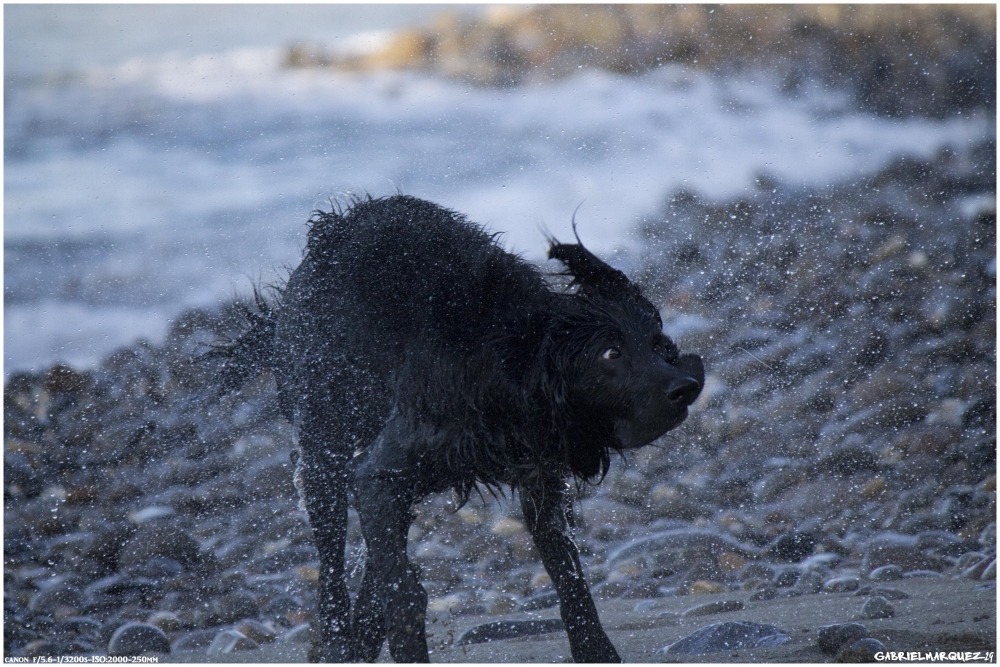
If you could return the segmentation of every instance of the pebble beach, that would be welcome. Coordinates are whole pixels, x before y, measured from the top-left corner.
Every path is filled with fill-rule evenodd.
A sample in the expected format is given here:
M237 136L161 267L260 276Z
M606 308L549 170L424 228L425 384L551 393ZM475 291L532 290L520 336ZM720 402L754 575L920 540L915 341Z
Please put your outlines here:
M601 619L622 656L628 662L872 662L892 651L913 662L943 653L947 662L996 660L996 160L995 93L977 88L991 69L966 58L980 42L940 39L943 13L934 11L913 43L956 55L911 95L894 95L919 71L900 67L884 88L879 68L861 68L849 96L826 112L810 105L798 125L829 128L869 121L867 134L921 136L912 118L934 118L934 151L884 146L870 171L844 158L845 176L797 179L790 164L754 170L750 186L711 193L674 182L634 222L630 245L609 253L614 224L594 232L597 252L627 273L660 310L668 336L706 362L706 385L683 426L613 464L602 483L576 485L574 534ZM160 662L304 662L317 603L318 555L293 480L294 430L279 414L273 378L264 374L231 396L216 392L217 359L203 356L212 346L238 335L244 323L240 302L227 299L221 276L233 267L178 245L162 264L187 267L157 284L138 260L93 288L41 240L8 238L8 300L46 311L48 278L68 297L85 292L84 310L105 307L112 291L139 314L150 310L134 286L162 297L211 274L213 283L165 327L167 331L70 364L32 355L30 341L20 343L26 363L6 372L4 390L4 656L33 659L61 656L156 656ZM428 594L428 638L433 662L564 662L570 659L554 590L528 534L516 499L483 493L462 506L445 493L418 504L408 549ZM580 100L614 88L605 77L573 79L564 66L576 51L549 52L528 39L542 26L583 18L550 9L497 15L477 26L439 22L440 40L412 30L363 53L293 47L285 53L289 101L300 84L339 66L356 73L388 66L515 91L517 85L581 86ZM738 33L740 12L717 17L706 9L650 15L673 29L690 19L714 37L694 51L644 52L625 63L616 42L589 55L589 65L658 82L660 57L692 66L738 57L719 46ZM767 65L802 20L820 26L794 38L863 65L872 53L840 24L896 31L866 14L790 9L788 21L749 26L778 41L751 55ZM313 191L226 218L207 204L190 215L193 244L219 245L208 232L240 218L233 246L254 245L268 210L309 212ZM13 174L47 162L28 107L46 100L34 89L16 98ZM793 67L778 72L791 87L740 114L779 109L828 73ZM358 591L365 548L356 514L350 510L347 587ZM123 234L96 249L79 250L81 266L95 258L160 237ZM303 226L283 228L267 259L283 259L305 239ZM716 74L689 74L661 100L680 99ZM458 209L485 186L471 176L443 205ZM955 72L976 81L976 94L940 95ZM479 51L503 37L517 57L488 61ZM436 93L458 96L459 88L436 83L416 109L431 114ZM288 139L274 155L297 149L277 111L270 133ZM46 319L47 332L81 327L70 314ZM644 13L615 13L626 38ZM562 84L534 81L540 63L552 66ZM371 107L380 110L413 85L414 77ZM602 217L630 197L623 191L600 208ZM252 119L233 101L231 117L250 127ZM977 8L962 19L972 26L989 23ZM663 119L649 113L643 131L653 135ZM309 146L323 138L319 121L304 140ZM603 169L595 151L575 160ZM22 216L22 231L48 215ZM482 222L503 231L501 213ZM575 161L553 152L571 175ZM498 194L489 211L505 211ZM642 176L654 180L663 163Z

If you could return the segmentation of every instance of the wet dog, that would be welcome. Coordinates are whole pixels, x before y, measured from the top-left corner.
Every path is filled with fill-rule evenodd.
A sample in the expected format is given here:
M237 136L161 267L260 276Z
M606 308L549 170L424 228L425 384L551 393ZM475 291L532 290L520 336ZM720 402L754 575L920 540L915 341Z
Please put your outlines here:
M701 389L704 373L701 358L680 352L663 331L659 313L631 281L578 244L552 243L548 255L564 264L570 287L554 289L535 266L499 247L496 238L458 214L423 200L401 196L356 201L346 210L313 214L304 259L291 275L275 304L262 306L243 335L221 352L228 357L219 381L229 391L262 370L274 370L282 413L296 425L299 440L298 477L321 561L318 626L311 659L333 661L376 660L385 638L396 662L428 661L424 624L427 596L407 558L406 543L413 505L426 495L453 489L464 502L475 488L512 487L520 500L524 518L559 597L561 613L575 661L619 662L619 656L602 628L570 532L569 480L599 480L607 472L612 453L645 446L682 422ZM352 494L368 551L361 587L352 608L344 576L348 505Z

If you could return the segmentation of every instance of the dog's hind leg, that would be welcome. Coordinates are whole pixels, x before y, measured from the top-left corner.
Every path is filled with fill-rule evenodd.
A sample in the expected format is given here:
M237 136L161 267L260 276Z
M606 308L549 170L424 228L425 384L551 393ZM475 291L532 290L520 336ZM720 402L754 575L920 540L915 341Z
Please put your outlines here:
M552 476L529 487L520 489L521 503L525 521L560 600L560 612L566 628L574 662L621 662L619 655L601 626L597 611L584 577L577 547L569 534L569 513L571 509L565 480Z
M299 435L302 469L306 506L320 560L319 593L318 633L309 655L310 662L349 662L355 660L350 621L350 600L345 581L345 550L348 509L348 482L347 466L349 455L345 447L336 448L328 443L335 432L328 420L313 412L300 426Z
M408 459L407 447L411 440L400 418L393 418L373 444L361 456L353 476L353 489L362 529L368 550L368 565L364 579L372 577L369 601L365 603L373 612L380 607L384 610L385 628L391 655L396 662L430 662L425 631L427 596L407 558L407 533L412 520L411 511L416 498L415 472ZM381 596L381 606L377 601Z
M354 605L352 619L352 628L355 641L356 659L373 663L378 657L386 636L384 596L372 566L370 556L365 565L365 569L360 590Z

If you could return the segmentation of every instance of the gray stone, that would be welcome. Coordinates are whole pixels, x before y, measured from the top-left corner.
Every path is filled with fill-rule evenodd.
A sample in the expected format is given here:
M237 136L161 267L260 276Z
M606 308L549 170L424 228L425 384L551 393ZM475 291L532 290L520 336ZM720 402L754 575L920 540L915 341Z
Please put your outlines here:
M920 548L917 537L904 535L896 533L884 533L870 540L862 561L862 570L873 570L884 565L895 564L901 567L903 571L922 569L932 570L940 572L947 568L950 563L944 558L926 553Z
M118 559L119 569L140 565L155 557L169 558L179 562L185 566L190 567L198 562L200 549L197 541L189 534L175 527L166 525L148 525L141 528L131 537L122 549Z
M866 663L877 662L876 653L883 653L887 650L884 645L876 639L868 637L860 639L852 643L838 653L834 661L840 663Z
M869 633L866 627L857 623L847 623L823 626L819 628L818 639L818 645L823 652L832 655L837 654L842 647L864 638L869 637Z
M860 583L857 577L849 576L843 576L834 578L824 582L823 589L824 592L834 593L856 591L859 587Z
M159 627L145 623L131 622L123 625L116 630L112 636L108 646L108 656L131 656L140 655L148 652L159 653L169 653L171 649L169 641L166 635Z
M888 600L882 596L873 596L868 599L862 607L861 613L864 618L872 619L887 618L891 617L895 614L895 610Z
M703 604L689 609L683 612L681 616L690 617L709 615L726 612L744 610L745 604L739 600L723 600Z
M761 648L780 645L790 640L789 633L769 624L763 624L746 621L729 621L705 626L691 633L658 651L658 653L665 653L693 655L731 650Z
M284 643L310 643L312 638L311 627L309 623L302 623L288 630L279 637L277 641Z
M53 614L60 610L73 610L73 612L80 610L84 604L84 595L78 588L71 586L57 586L36 592L31 598L28 606L31 611L36 613Z
M541 620L521 620L499 621L482 624L469 629L462 633L456 641L456 645L474 644L518 637L544 634L561 631L565 629L562 619L545 619Z
M855 593L858 596L881 596L889 600L898 600L907 599L910 597L906 592L896 589L884 587L877 587L867 586Z
M176 639L172 645L172 651L176 652L180 651L184 651L205 649L211 645L218 633L216 630L207 629L205 630L199 630L187 633Z
M245 618L256 618L259 613L257 598L252 593L238 590L222 596L213 602L213 609L222 623L232 623Z
M887 564L874 569L869 574L869 579L873 581L883 582L897 580L902 578L902 569L900 566L893 564Z
M749 597L748 600L752 602L763 601L774 599L779 596L776 588L769 587L758 591Z
M924 578L940 578L943 576L941 572L932 570L920 569L906 572L903 573L903 579Z
M275 641L277 634L272 629L260 622L252 619L246 619L234 625L234 629L259 644L267 643Z
M824 587L824 578L823 573L816 571L806 571L799 579L795 587L805 593L817 593Z
M236 630L225 630L218 633L207 649L207 653L209 657L216 657L237 652L259 649L259 644Z

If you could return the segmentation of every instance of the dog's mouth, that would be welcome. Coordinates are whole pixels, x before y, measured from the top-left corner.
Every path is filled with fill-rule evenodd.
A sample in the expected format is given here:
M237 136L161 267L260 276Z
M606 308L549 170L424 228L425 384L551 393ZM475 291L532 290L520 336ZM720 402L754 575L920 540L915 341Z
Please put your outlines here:
M683 407L678 410L672 410L673 415L665 415L660 420L620 419L615 422L614 429L614 434L623 449L633 449L642 447L651 443L669 431L680 425L688 416L687 407Z

